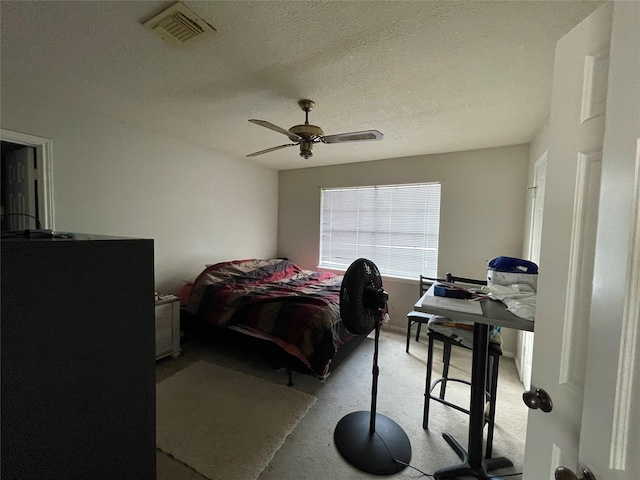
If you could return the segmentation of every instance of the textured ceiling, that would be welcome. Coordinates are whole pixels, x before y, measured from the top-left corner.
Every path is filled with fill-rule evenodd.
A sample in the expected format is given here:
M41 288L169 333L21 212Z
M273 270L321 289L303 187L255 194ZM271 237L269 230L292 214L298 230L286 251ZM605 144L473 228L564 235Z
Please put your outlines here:
M247 122L251 118L266 120L286 129L305 120L296 102L307 97L317 102L309 121L330 134L377 128L384 133L384 141L315 146L312 159L303 160L295 147L255 157L251 160L279 170L491 147L529 142L549 112L554 50L557 40L602 3L585 1L308 1L184 1L187 6L215 27L218 33L181 48L169 45L140 25L174 2L142 1L19 2L0 1L2 85L100 114L238 157L290 141L286 136Z

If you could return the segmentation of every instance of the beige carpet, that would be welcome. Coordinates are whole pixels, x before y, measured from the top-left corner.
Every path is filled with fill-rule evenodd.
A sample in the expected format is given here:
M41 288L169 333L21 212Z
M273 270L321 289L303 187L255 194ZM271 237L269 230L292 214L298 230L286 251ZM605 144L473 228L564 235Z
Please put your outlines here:
M157 363L158 385L194 363L204 361L245 373L316 397L317 401L287 438L269 464L259 476L259 480L323 480L329 479L352 480L370 480L378 477L358 470L345 461L335 447L333 435L337 424L343 416L355 411L371 409L373 338L369 338L350 355L324 383L309 375L293 374L294 387L287 387L286 372L274 370L257 355L221 342L215 345L193 341L183 344L182 354L176 359L168 357ZM424 332L420 342L411 341L410 354L405 353L405 333L383 330L380 337L380 370L377 411L391 418L406 431L412 446L411 465L427 473L459 463L458 458L442 437L443 432L451 433L463 445L467 445L468 429L468 416L436 402L432 403L429 430L422 429L422 419L427 343ZM513 474L522 470L528 410L522 400L523 387L519 380L513 359L505 357L500 360L500 379L498 383L498 401L493 457L506 456L514 461L514 467L491 473ZM201 475L159 450L158 455L158 480L206 480ZM452 353L451 373L460 378L468 378L471 366L471 351L455 348ZM389 479L422 480L428 478L412 468L406 468ZM451 385L451 401L469 402L469 388ZM441 372L442 349L435 350L434 375Z
M287 437L316 401L316 397L285 386L276 384L204 361L198 361L157 384L157 447L209 479L240 480L256 479L270 462Z

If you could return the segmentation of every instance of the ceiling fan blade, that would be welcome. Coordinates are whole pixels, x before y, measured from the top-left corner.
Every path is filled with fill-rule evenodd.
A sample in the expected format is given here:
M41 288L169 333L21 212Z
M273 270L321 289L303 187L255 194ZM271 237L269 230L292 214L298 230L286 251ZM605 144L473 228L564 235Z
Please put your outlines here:
M333 143L342 143L358 141L383 140L383 134L376 130L365 130L356 132L336 134L332 135L324 136L321 141L328 144Z
M256 156L274 151L287 147L293 146L297 146L298 144L296 143L294 144L286 144L274 147L246 155L246 157L251 157Z
M284 134L288 136L291 141L301 141L302 138L295 134L290 132L287 130L264 120L250 119L249 121L253 123L275 131Z

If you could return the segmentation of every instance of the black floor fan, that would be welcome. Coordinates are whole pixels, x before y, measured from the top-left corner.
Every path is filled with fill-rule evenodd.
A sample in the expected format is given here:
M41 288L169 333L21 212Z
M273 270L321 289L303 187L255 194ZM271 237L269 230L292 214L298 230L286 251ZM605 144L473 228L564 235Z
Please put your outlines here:
M389 418L376 412L377 384L379 370L377 365L379 337L382 312L388 298L387 293L383 290L381 276L375 264L369 260L361 258L351 264L344 275L340 295L340 314L345 327L352 333L358 335L368 334L375 327L375 347L373 361L373 373L371 411L359 411L347 415L339 421L334 432L334 441L339 452L350 464L365 472L380 475L387 475L399 472L407 466L411 458L411 446L407 435L399 425Z

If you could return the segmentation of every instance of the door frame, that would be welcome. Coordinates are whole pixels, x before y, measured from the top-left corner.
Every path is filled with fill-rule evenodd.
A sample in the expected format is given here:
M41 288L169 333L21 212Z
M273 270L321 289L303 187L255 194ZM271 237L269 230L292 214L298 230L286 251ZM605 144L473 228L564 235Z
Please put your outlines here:
M4 129L0 129L0 141L5 141L35 148L36 152L36 158L38 162L37 174L38 186L38 208L40 216L39 220L42 228L54 230L53 178L52 157L52 142L50 139Z
M528 230L528 237L527 258L532 261L534 260L534 251L537 246L538 251L535 260L539 264L539 255L540 243L542 232L542 224L539 225L539 236L535 239L535 231L536 223L542 219L536 219L536 209L544 199L540 199L538 192L538 184L541 170L544 165L546 167L548 156L548 148L534 161L533 174L533 186L529 187L532 197L530 209L530 220ZM518 337L516 359L516 366L521 382L526 390L530 389L533 358L533 354L534 332L518 331Z

